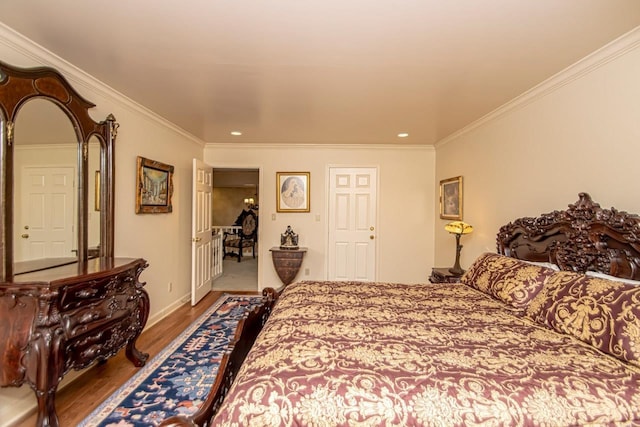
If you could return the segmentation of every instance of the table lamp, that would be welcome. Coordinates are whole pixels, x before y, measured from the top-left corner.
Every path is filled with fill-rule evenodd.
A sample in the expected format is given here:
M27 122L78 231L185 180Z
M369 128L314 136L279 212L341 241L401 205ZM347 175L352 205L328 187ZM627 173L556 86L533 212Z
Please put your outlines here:
M448 223L445 227L446 231L456 236L456 254L455 263L453 267L449 269L449 273L450 272L457 275L462 275L464 272L460 265L460 253L463 246L460 243L460 236L464 234L468 234L473 231L473 227L465 222L459 221Z

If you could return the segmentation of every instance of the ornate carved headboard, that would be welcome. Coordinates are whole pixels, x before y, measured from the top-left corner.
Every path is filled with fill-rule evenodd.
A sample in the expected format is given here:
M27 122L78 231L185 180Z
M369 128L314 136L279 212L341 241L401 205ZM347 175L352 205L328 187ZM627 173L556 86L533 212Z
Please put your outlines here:
M627 279L640 280L640 216L614 209L603 209L586 193L580 193L578 202L570 204L566 210L552 212L536 217L527 217L521 218L501 227L497 236L497 251L502 254L524 260L551 262L558 265L560 269L580 272L595 271Z

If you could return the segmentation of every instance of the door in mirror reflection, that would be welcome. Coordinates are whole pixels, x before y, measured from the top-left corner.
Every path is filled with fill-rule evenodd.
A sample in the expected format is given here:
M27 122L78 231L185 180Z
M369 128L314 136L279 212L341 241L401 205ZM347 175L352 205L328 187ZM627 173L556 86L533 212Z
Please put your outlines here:
M78 147L76 135L70 120L55 103L40 99L35 99L26 103L19 112L15 126L14 169L14 262L42 259L77 258L77 169Z
M15 252L16 261L46 258L61 258L74 256L75 243L74 234L74 197L76 192L74 184L75 172L74 167L36 166L25 166L21 169L20 212L17 223L20 237L17 241L20 250Z

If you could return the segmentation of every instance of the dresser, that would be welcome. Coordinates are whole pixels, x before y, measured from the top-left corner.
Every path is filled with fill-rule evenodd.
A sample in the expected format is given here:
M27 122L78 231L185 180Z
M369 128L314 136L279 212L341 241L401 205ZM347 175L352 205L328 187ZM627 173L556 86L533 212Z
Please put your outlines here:
M0 282L0 386L19 386L27 384L34 390L38 404L38 426L58 426L55 410L55 395L59 383L69 370L85 368L97 361L104 361L126 346L126 356L136 366L143 366L149 356L137 349L135 344L146 323L149 313L149 297L138 277L148 264L144 259L120 258L96 258L83 263L75 263L14 276L12 283Z
M148 264L143 258L115 258L115 142L119 126L112 114L96 122L89 111L95 105L79 94L59 71L49 67L19 68L0 61L0 387L29 385L34 390L38 406L37 426L59 426L55 408L55 395L60 381L71 369L82 369L96 362L104 361L125 347L126 356L137 366L144 365L148 356L137 349L135 344L146 323L149 313L149 297L138 277ZM22 188L16 175L29 164L40 165L25 181L34 183L34 187ZM35 150L17 151L33 143L42 144L43 155L29 157ZM26 138L29 129L40 129L39 135L46 135L46 139ZM71 134L76 138L73 148L57 150L73 141ZM55 150L56 158L49 158L51 150Z

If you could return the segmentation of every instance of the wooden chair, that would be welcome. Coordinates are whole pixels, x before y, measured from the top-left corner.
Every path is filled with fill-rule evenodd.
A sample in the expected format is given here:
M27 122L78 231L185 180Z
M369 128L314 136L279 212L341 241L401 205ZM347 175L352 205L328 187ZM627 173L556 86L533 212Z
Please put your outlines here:
M224 232L223 241L223 259L229 256L237 256L239 262L241 262L244 249L251 248L253 257L255 259L255 246L257 241L258 219L257 215L251 210L243 210L236 223L242 227L235 233Z

